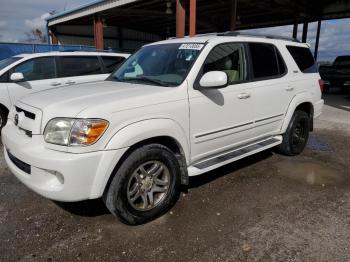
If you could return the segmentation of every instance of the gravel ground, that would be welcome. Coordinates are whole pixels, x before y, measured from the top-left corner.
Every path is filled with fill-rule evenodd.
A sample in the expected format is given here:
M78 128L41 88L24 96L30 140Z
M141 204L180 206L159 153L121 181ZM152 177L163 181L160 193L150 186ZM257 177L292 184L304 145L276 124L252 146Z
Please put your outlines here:
M316 124L316 129L305 152L298 157L286 157L267 151L219 169L191 180L188 192L184 192L175 207L169 213L155 221L142 226L132 227L122 224L105 209L101 200L97 200L66 204L52 202L35 194L20 183L8 170L1 153L0 160L0 261L93 261L267 261L350 261L350 103L346 95L328 95L326 99L325 113Z

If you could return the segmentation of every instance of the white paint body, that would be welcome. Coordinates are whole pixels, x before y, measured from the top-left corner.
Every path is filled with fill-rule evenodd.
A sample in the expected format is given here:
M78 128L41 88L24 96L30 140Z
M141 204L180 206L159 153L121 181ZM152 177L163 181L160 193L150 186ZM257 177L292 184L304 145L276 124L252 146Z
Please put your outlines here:
M110 74L93 74L91 75L69 77L63 77L39 80L31 81L20 81L22 82L10 81L7 83L0 83L0 104L7 108L9 110L13 104L15 104L17 100L25 96L36 92L54 88L63 87L74 84L77 84L93 82L105 80ZM28 54L24 54L13 56L22 58L0 70L0 76L10 71L17 66L25 62L36 58L45 57L73 56L75 57L84 56L84 57L88 56L121 57L128 58L130 54L116 53L94 52L85 52L80 51L76 52L52 52Z
M228 150L239 147L260 139L276 136L279 140L275 145L281 142L280 135L284 133L296 107L303 102L313 103L315 118L321 114L323 103L318 83L319 77L318 73L307 74L301 73L285 46L289 45L306 46L304 44L278 40L247 37L204 36L200 37L168 40L155 44L170 43L205 43L203 50L194 64L185 81L178 87L167 87L107 81L74 86L67 88L61 88L35 94L22 99L15 105L37 115L36 120L26 119L21 123L34 133L32 138L25 135L13 122L15 112L11 110L8 123L3 129L2 138L5 149L5 159L11 170L24 184L43 196L60 201L75 201L101 197L117 163L130 146L153 137L166 136L175 139L181 147L187 164L189 176L201 174L193 165L219 155ZM219 44L227 42L252 42L273 43L278 49L285 61L289 72L280 78L230 85L221 89L195 90L194 83L201 67L212 48ZM44 129L49 120L58 117L87 118L100 118L108 120L110 124L103 136L94 145L83 147L65 147L46 143L43 138ZM32 166L32 174L28 175L15 166L8 156L7 150L22 161ZM63 180L53 172L61 173ZM218 167L214 165L202 172ZM267 120L273 115L274 121ZM236 126L235 130L229 129Z

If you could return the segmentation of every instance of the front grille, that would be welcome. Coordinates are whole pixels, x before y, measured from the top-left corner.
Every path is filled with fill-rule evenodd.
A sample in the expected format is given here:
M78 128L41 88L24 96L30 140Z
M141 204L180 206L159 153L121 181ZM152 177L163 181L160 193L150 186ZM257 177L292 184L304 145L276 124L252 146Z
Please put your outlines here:
M35 114L20 108L16 106L15 108L18 113L21 112L23 112L26 117L31 119L34 120L35 120L36 116Z
M14 156L8 151L7 152L7 153L10 159L16 167L17 167L23 171L28 174L31 174L31 166L20 160Z

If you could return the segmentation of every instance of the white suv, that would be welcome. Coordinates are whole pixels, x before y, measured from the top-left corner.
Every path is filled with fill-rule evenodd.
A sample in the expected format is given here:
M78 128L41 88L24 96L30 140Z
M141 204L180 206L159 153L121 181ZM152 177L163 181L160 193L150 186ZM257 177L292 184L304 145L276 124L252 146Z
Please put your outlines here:
M6 123L8 112L12 105L20 98L28 94L46 89L81 83L105 80L111 72L127 58L130 54L114 53L90 52L82 52L54 52L30 54L23 54L11 57L0 61L0 130Z
M171 208L179 197L181 184L188 184L189 177L199 175L234 161L272 147L277 147L280 152L287 155L296 155L302 152L307 142L309 131L313 130L313 119L321 114L323 103L321 96L322 82L307 44L268 37L255 37L229 33L178 39L173 39L146 45L128 59L107 81L80 85L41 92L21 99L10 112L9 120L2 133L6 161L10 169L23 183L36 192L48 198L60 201L76 201L102 197L109 210L128 224L141 224L156 218Z

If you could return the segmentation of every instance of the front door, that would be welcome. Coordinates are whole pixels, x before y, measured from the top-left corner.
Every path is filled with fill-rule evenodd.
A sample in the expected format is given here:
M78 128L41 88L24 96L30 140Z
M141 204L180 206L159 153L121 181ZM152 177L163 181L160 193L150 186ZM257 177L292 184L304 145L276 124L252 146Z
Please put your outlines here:
M208 89L196 90L189 87L190 119L191 149L191 160L194 162L245 143L253 137L254 116L253 109L251 88L249 83L243 83L248 79L247 72L247 61L243 44L235 43L226 43L217 46L210 52L202 68L201 76L210 71L222 71L227 73L229 81L229 86L219 89Z
M54 57L39 57L37 58L31 59L20 64L10 71L11 73L15 72L22 73L24 77L24 80L19 82L11 82L7 83L8 90L12 104L22 97L31 93L61 86L62 84L60 79L56 78L56 68L55 61Z

